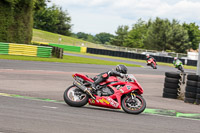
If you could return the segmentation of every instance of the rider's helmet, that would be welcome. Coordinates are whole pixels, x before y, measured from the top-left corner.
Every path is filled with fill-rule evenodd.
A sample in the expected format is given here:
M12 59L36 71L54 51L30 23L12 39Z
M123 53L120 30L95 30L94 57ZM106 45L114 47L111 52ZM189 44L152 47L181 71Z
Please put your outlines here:
M177 60L177 57L174 57L174 60Z
M116 66L116 71L124 74L127 74L127 67L124 65L121 64Z
M148 54L146 54L146 56L148 59L150 55Z

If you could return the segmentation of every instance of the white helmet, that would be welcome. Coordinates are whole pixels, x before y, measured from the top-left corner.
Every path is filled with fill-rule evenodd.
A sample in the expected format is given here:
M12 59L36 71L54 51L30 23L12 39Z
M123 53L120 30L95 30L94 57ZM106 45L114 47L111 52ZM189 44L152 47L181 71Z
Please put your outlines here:
M151 55L147 54L146 53L146 57L149 57Z
M177 60L177 57L174 57L174 60Z

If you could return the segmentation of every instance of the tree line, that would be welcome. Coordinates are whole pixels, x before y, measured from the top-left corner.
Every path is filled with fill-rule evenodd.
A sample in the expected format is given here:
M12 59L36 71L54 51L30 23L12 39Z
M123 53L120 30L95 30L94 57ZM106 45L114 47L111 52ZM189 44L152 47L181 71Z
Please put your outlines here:
M125 25L118 26L117 30L115 31L115 35L108 33L104 32L93 35L86 33L82 32L74 33L71 32L71 27L74 25L70 24L71 22L71 18L67 12L68 11L63 11L61 7L54 5L52 7L48 7L43 2L43 7L39 10L35 12L34 17L34 28L36 28L73 37L94 43L101 44L120 46L134 48L150 49L154 50L165 51L172 51L182 53L186 53L188 49L198 50L198 46L200 42L200 31L199 26L194 23L187 24L187 23L180 24L179 21L174 19L171 21L168 19L162 19L158 17L154 20L150 19L148 21L144 21L140 19L134 24L130 27Z
M126 25L122 25L118 26L115 32L115 35L109 33L103 32L93 35L84 32L72 33L73 24L71 24L71 17L66 10L64 11L61 7L54 4L51 6L47 5L52 0L0 0L0 18L1 16L0 23L0 41L5 42L30 43L32 36L32 27L38 29L73 37L95 43L100 44L120 46L125 47L136 48L149 49L162 51L172 51L176 52L185 53L188 49L192 49L197 50L200 42L200 29L198 25L194 23L186 23L180 24L179 21L174 19L170 21L169 19L163 19L158 17L154 20L150 19L148 21L144 21L140 19L130 27Z
M199 26L194 23L190 23L188 24L186 23L180 24L179 21L174 19L171 21L168 19L162 19L158 17L154 20L150 19L146 22L140 19L134 24L133 25L129 31L129 26L119 26L116 31L116 35L110 40L110 44L120 46L135 48L140 48L156 50L163 51L171 51L181 53L185 53L190 49L196 50L197 49L200 42L200 31Z

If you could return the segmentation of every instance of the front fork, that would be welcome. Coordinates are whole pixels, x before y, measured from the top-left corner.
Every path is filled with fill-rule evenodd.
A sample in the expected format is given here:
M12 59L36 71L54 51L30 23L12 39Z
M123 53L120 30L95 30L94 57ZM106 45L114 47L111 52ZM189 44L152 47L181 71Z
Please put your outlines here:
M131 98L134 99L136 98L136 94L133 92L131 92Z

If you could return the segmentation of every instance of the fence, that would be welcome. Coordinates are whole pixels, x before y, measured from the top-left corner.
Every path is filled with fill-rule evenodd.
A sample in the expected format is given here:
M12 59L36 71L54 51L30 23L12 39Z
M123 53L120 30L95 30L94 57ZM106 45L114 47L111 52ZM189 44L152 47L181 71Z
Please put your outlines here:
M114 56L119 57L130 58L134 59L138 59L145 60L146 58L147 57L143 54L135 53L128 52L118 51L109 50L101 49L91 48L87 48L87 53L95 54L106 55ZM173 61L173 57L158 56L154 55L156 56L152 56L159 62L172 63ZM197 62L196 60L192 60L180 59L183 63L185 65L193 66L197 66Z
M86 47L73 46L69 45L55 44L49 43L50 46L55 46L56 47L63 48L65 52L66 51L77 52L81 52L86 53L87 49Z
M140 52L138 48L137 50L133 48L132 47L132 51L134 49L136 52L131 51L131 48L125 48L113 46L108 45L108 47L113 47L120 48L117 50L111 50L110 48L106 49L91 48L85 47L73 46L69 45L53 44L50 43L47 45L63 48L65 52L66 51L79 52L95 54L106 55L120 57L128 58L137 59L145 60L146 58L145 54L142 54L141 51ZM172 55L169 57L157 55L153 55L154 58L159 62L172 63L173 61L173 57L171 56L183 57L187 55L185 54L173 53L169 53L167 54ZM180 59L183 63L185 65L193 66L197 66L197 60L181 59ZM154 51L149 51L145 50L148 52L156 52Z
M28 45L22 44L6 43L1 43L0 41L0 54L16 55L31 56L43 57L47 57L47 58L51 57L51 53L52 49L51 47L38 46Z

